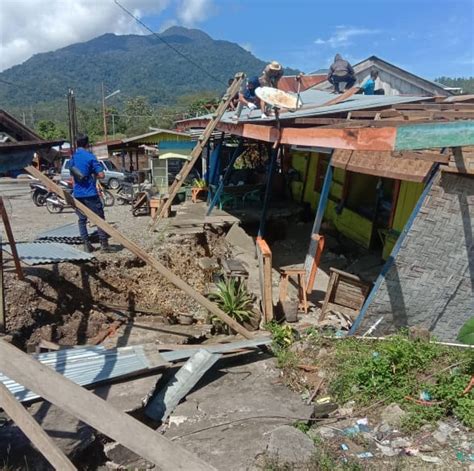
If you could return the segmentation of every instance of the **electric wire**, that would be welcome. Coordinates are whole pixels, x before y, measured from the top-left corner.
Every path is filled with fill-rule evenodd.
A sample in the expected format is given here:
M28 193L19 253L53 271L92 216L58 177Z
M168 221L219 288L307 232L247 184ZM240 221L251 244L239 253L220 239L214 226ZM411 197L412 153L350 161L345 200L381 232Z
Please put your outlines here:
M212 74L198 63L190 58L185 54L180 51L161 36L155 32L136 16L122 5L117 1L119 0L114 0L114 3L144 28L148 31L155 37L166 45L176 53L199 69L209 77L218 82L222 84L226 85L226 83Z

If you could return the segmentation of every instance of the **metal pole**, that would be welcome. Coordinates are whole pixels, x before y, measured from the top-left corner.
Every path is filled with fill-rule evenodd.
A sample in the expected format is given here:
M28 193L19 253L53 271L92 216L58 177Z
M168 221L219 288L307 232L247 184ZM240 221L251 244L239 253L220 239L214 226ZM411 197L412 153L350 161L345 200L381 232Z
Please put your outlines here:
M6 331L6 322L5 309L4 286L3 260L3 252L2 239L0 234L0 332L5 333Z
M208 212L207 210L206 216L210 215L213 209L219 200L221 194L223 189L229 178L236 160L242 154L243 146L243 138L239 139L239 143L232 156L225 173L209 205Z
M265 233L265 229L268 206L270 200L272 187L272 181L276 163L277 158L280 147L279 145L273 148L270 155L270 159L266 185L263 205L260 220L260 224L258 234L258 238L263 238Z
M102 81L102 95L103 115L103 119L104 139L106 143L107 141L107 125L106 114L105 95L104 84Z

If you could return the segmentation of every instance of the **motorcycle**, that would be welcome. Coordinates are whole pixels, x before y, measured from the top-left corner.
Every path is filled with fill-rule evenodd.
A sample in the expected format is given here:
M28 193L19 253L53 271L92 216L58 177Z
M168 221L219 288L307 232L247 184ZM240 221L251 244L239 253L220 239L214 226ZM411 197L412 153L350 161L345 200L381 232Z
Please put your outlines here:
M46 197L49 192L48 188L42 183L38 181L34 181L29 184L31 192L31 197L35 205L39 207L43 206L46 202ZM49 170L45 173L50 179L55 173L54 169Z
M64 199L54 192L48 192L45 198L46 207L49 212L53 214L61 213L65 207L69 206ZM72 183L68 181L61 180L58 184L65 192L72 193Z
M54 192L50 192L45 196L47 210L53 214L61 213L63 209L70 206L66 201ZM114 205L115 201L114 195L109 191L105 189L98 180L97 185L98 193L104 207L109 207ZM66 192L71 193L73 188L72 183L72 179L67 181L63 180L58 183Z
M47 197L49 191L48 190L46 186L39 182L33 182L29 184L31 192L31 196L32 200L35 205L36 206L40 207L44 205L46 201L46 195Z

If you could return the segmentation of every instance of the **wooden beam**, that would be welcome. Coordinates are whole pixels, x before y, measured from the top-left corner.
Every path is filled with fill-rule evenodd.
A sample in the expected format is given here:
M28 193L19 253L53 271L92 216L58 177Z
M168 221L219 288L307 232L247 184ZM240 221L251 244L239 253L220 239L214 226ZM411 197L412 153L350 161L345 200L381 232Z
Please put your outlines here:
M154 463L163 470L209 471L214 468L178 445L173 443L152 429L125 413L115 408L109 403L87 390L67 379L49 367L41 363L7 342L0 340L0 371L13 380L36 393L48 401L78 418L85 423L126 447L140 456Z
M169 194L167 199L162 206L160 211L152 221L151 227L153 227L157 219L162 218L168 211L172 204L174 198L186 179L203 150L205 146L215 129L220 119L228 108L231 101L235 95L239 92L242 83L245 77L244 73L238 73L224 95L217 109L213 114L212 118L208 123L203 133L199 138L197 143L190 155L190 159L176 176L174 181L169 190Z
M24 169L34 176L48 187L65 199L71 206L78 209L91 221L103 230L114 239L162 275L175 286L180 289L213 314L220 318L225 323L235 331L249 339L254 337L250 332L220 309L212 302L186 283L153 257L96 214L59 187L34 167L30 166Z
M321 107L328 106L340 103L346 100L355 94L360 90L360 87L351 87L351 88L347 90L343 93L317 107Z
M47 434L23 406L18 402L14 396L4 384L0 382L0 406L8 415L41 453L55 469L61 471L66 470L75 471L77 469L62 451L58 448L54 442Z
M3 197L0 196L0 211L4 226L7 237L11 248L12 256L13 257L17 275L19 280L23 280L24 277L17 250L15 241L11 227L8 215L3 201Z
M433 111L442 110L453 111L474 110L474 104L468 103L421 103L417 104L404 104L392 105L392 108L398 110L428 110Z
M433 162L444 163L449 163L450 159L450 156L446 154L435 153L423 152L414 152L405 151L401 152L393 152L392 156L396 158L421 160Z

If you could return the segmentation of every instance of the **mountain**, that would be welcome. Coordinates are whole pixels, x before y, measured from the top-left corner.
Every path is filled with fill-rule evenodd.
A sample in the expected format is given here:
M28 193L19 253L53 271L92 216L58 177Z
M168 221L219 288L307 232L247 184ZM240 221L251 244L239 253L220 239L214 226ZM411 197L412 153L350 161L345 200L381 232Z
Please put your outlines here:
M64 101L68 88L73 88L79 103L99 103L101 98L101 85L103 81L109 92L120 89L119 101L139 95L148 97L151 104L173 104L178 96L194 93L200 91L223 91L229 78L241 70L249 75L259 75L266 63L235 43L214 39L202 31L174 26L162 33L161 37L180 53L173 50L153 35L124 35L106 34L86 42L74 44L52 52L37 54L24 62L0 73L0 102L2 107L14 107ZM206 70L201 70L183 57L181 53ZM288 70L292 75L296 71ZM209 74L219 80L214 80Z

